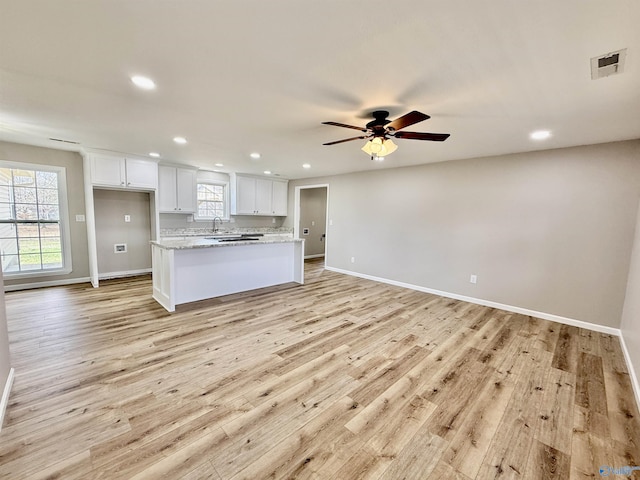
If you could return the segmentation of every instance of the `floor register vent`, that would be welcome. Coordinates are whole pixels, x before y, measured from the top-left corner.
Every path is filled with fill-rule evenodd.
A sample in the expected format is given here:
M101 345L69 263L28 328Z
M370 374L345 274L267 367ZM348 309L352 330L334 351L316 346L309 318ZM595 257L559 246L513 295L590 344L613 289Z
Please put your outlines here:
M593 80L617 74L623 73L626 54L626 48L618 51L613 52L597 57L593 57L591 60L591 74Z

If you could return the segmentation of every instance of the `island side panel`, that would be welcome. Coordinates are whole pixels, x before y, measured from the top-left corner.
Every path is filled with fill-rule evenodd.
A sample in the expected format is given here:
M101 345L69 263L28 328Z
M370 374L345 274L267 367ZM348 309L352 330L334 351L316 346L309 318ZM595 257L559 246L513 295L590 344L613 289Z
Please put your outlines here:
M294 281L301 284L304 284L304 239L301 241L294 244Z
M173 273L175 293L174 301L175 305L281 284L298 281L299 274L296 270L296 253L300 251L299 242L289 243L267 243L207 248L179 249L174 250L174 264Z
M175 296L174 275L172 274L174 267L174 250L162 248L152 244L152 270L153 298L167 310L172 313L175 309Z

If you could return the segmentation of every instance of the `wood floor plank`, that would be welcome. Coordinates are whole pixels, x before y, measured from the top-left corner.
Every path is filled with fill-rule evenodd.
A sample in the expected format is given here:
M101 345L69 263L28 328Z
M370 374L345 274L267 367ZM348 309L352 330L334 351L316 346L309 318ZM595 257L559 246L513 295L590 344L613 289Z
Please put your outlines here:
M87 284L6 293L12 365L16 373L0 441L0 479L93 479L170 478L227 480L252 479L435 479L484 480L490 478L597 478L600 465L636 465L640 460L640 419L620 344L617 337L328 271L318 261L305 262L305 285L289 284L183 305L170 315L151 298L151 279L145 276L104 281L97 290Z
M539 417L536 426L535 438L544 445L570 456L571 452L574 401L576 385L575 375L564 371L551 368L542 387L544 394L541 404ZM548 454L546 450L540 453Z
M579 329L576 327L565 325L561 325L559 328L559 334L554 353L552 367L572 373L578 373L575 371L579 361L578 356L578 339Z
M604 375L601 357L580 351L578 367L576 374L576 382L575 403L593 412L605 415L608 411Z
M539 441L533 441L532 448L527 465L526 472L522 477L533 480L564 480L570 478L571 473L570 466L570 454L566 454L547 445Z
M485 387L477 396L466 418L461 425L456 435L451 441L443 459L456 470L472 478L476 477L515 388L515 381L505 372L501 373L495 372Z
M526 348L522 351L527 353L518 358L520 370L513 393L476 478L523 478L525 474L528 460L534 440L535 425L538 418L540 406L543 396L543 390L546 374L552 362L551 355L547 352Z

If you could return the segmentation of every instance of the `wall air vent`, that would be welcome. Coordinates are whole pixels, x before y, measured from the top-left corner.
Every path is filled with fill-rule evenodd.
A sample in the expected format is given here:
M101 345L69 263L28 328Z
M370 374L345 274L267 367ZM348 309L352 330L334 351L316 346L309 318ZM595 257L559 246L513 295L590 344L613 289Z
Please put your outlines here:
M626 48L618 51L608 53L591 59L591 75L593 80L621 73L624 71L624 65L626 54Z

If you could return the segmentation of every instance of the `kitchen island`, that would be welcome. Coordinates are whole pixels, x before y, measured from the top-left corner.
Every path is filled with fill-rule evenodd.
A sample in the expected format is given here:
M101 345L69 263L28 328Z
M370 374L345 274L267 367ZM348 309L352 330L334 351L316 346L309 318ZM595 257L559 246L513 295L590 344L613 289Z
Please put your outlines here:
M152 258L153 298L167 310L172 313L177 305L290 282L304 284L304 240L291 238L290 236L247 236L229 237L199 237L176 240L162 240L152 242Z

